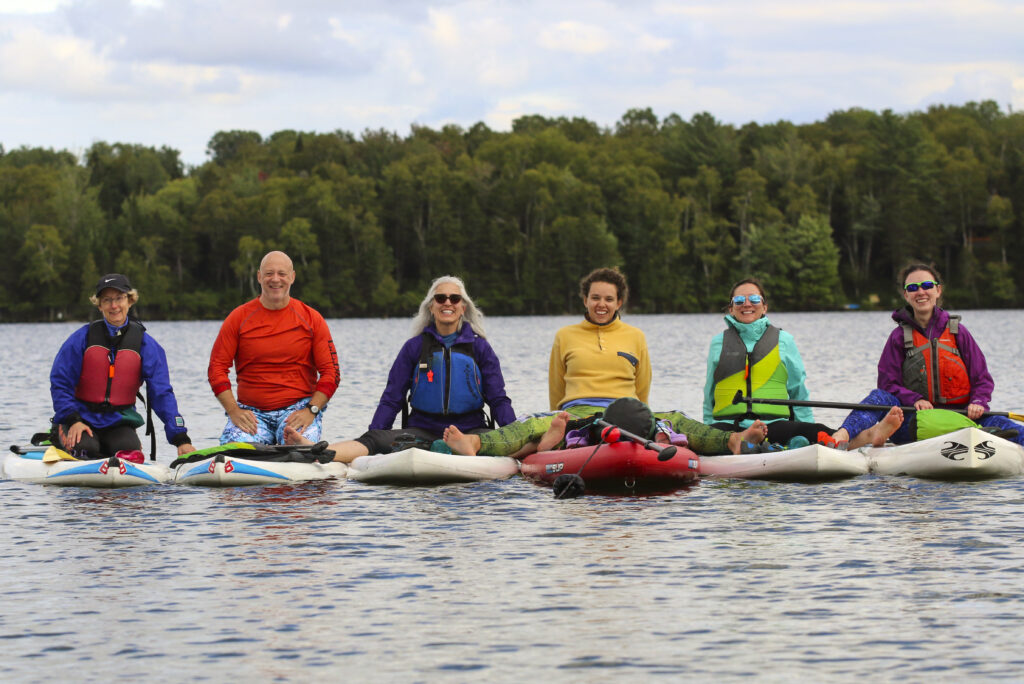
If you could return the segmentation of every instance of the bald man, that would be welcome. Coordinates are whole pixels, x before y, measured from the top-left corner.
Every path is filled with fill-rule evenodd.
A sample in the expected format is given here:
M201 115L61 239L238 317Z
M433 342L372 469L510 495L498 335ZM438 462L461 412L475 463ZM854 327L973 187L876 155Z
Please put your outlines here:
M263 256L257 278L262 290L259 297L236 308L225 320L211 351L208 373L209 385L229 417L219 442L284 443L284 428L291 427L313 442L319 441L322 429L322 413L337 388L340 376L336 351L326 322L318 312L289 295L296 276L291 259L283 252L273 251ZM237 383L237 399L232 391L229 372L234 364Z

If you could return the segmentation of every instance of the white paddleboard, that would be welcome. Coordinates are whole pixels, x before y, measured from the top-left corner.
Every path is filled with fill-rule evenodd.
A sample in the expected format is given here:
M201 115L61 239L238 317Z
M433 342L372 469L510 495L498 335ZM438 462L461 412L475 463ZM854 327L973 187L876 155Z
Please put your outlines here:
M725 478L754 479L784 482L819 482L853 477L868 473L867 459L861 453L838 450L816 444L795 449L763 453L713 456L701 456L699 470L702 476Z
M341 462L318 463L278 462L262 460L252 460L219 454L206 459L178 466L174 471L173 480L176 484L213 487L226 487L277 484L346 477L347 466Z
M1 470L4 478L25 482L51 485L105 488L114 488L161 484L170 480L171 474L167 466L153 462L139 464L114 457L94 460L60 460L46 463L42 459L46 447L41 447L39 451L27 451L21 454L11 453L5 457Z
M414 448L392 453L363 456L354 459L349 465L347 478L367 483L415 486L467 482L508 478L519 473L519 461L508 457L468 456L440 453Z
M1015 443L975 428L968 427L940 436L902 445L878 447L864 447L860 449L866 458L871 472L883 475L904 475L928 479L947 480L979 480L1012 477L1024 473L1024 448Z

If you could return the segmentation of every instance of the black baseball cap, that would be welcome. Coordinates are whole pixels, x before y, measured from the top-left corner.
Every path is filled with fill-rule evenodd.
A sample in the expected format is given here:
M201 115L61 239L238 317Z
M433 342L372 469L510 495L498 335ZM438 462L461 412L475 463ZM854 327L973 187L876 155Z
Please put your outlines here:
M101 277L97 284L95 294L98 296L105 288L113 288L123 292L128 292L133 289L127 277L122 274L112 273Z

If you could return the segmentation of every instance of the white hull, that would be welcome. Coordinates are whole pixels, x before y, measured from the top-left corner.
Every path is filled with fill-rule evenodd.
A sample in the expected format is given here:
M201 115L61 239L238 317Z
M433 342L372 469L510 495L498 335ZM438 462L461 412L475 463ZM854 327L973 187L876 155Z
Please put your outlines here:
M440 453L414 448L392 453L358 457L349 465L348 478L366 483L406 485L430 485L500 479L508 478L519 473L519 463L514 459L505 457L467 456Z
M882 475L904 475L928 479L947 480L979 480L1012 477L1024 473L1024 449L1015 443L992 435L976 428L964 428L945 435L903 445L882 447L865 447L860 450L866 458L871 472Z
M104 488L114 488L161 484L169 481L171 475L167 466L155 463L137 464L115 458L91 460L63 460L47 463L42 461L43 450L19 454L11 453L4 458L2 469L3 478L24 482L53 485Z
M326 464L316 463L277 462L261 460L252 460L221 455L216 455L207 459L181 465L176 468L173 475L173 482L177 484L212 487L227 487L277 484L334 478L344 478L347 470L345 463L331 462Z
M796 449L755 454L701 456L699 469L702 476L725 478L753 479L785 482L818 482L848 478L868 473L868 461L861 453L838 450L815 444Z

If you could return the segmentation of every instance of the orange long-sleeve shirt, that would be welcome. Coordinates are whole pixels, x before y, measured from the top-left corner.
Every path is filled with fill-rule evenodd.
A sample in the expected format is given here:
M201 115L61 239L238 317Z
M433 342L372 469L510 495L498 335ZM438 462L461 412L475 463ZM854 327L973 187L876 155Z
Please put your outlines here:
M340 373L336 352L327 323L318 312L293 297L284 309L272 310L264 307L257 298L236 308L226 317L211 351L208 373L208 379L215 396L231 388L228 372L234 364L237 381L237 401L264 410L276 410L293 404L318 390L330 398L338 388Z

